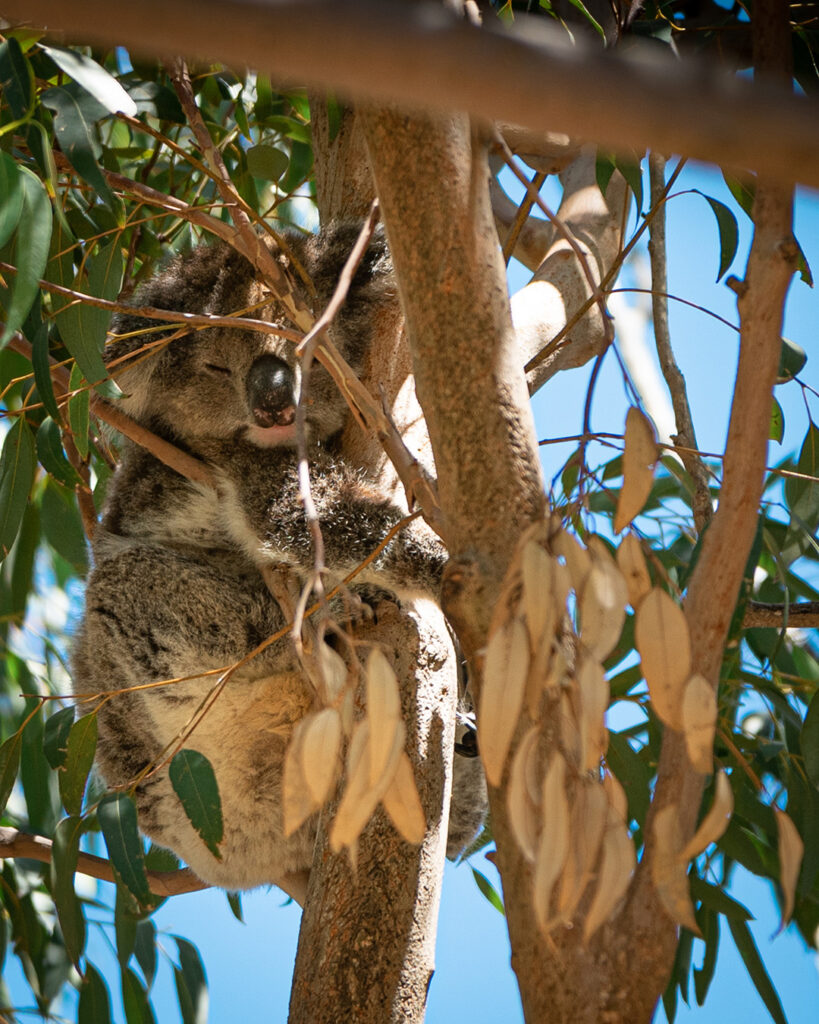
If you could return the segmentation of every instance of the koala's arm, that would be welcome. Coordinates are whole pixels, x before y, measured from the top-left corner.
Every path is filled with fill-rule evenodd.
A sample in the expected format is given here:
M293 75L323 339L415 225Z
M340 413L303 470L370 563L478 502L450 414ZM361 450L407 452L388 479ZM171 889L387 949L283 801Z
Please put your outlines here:
M313 543L298 490L295 454L284 458L281 450L260 454L258 448L247 456L255 463L242 472L243 458L234 449L234 459L225 463L225 503L234 536L255 561L283 562L307 572L313 568ZM326 567L339 576L347 573L367 559L404 515L400 508L382 495L360 475L326 453L319 454L310 465L311 492L318 516L324 545ZM424 525L414 521L400 531L359 577L358 582L373 583L401 595L421 594L437 598L446 555L443 545Z

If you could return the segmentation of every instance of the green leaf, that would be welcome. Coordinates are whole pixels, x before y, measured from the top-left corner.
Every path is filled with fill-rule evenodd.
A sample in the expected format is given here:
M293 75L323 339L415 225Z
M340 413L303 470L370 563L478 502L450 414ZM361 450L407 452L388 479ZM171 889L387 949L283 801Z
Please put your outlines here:
M817 691L811 700L800 734L800 748L804 761L805 772L813 785L819 788L819 691Z
M605 196L609 184L612 176L616 168L615 158L613 154L598 149L596 159L596 181L601 193Z
M140 904L124 886L118 885L116 889L114 920L117 959L122 968L127 967L134 952L136 943L137 925L140 919Z
M132 797L123 793L115 793L104 797L97 809L97 817L105 839L110 859L119 878L140 904L149 905L154 902L146 877L142 844L138 831L136 806Z
M223 837L223 824L218 786L211 764L205 756L194 750L186 749L180 751L173 757L169 769L169 776L174 789L191 823L215 857L222 857L217 847Z
M4 810L14 785L19 768L22 746L22 733L16 732L0 746L0 813Z
M111 319L111 312L82 303L61 307L56 317L62 339L89 383L96 384L102 381L107 381L108 375L102 356L106 335ZM122 253L116 241L112 241L87 261L88 280L86 284L81 274L73 281L60 280L56 283L67 284L77 290L111 301L117 298L122 285L123 265ZM60 278L67 277L71 266L52 260L53 272ZM103 392L109 397L117 397L121 392L111 381Z
M21 528L12 549L3 566L3 575L0 579L0 618L20 624L24 621L28 600L33 590L34 570L34 562L40 539L39 511L35 505L29 504L24 513Z
M122 1000L127 1024L157 1024L145 989L136 974L128 968L123 968L121 972Z
M756 185L755 179L751 177L742 180L723 172L723 177L727 186L733 197L741 208L749 218L752 218L752 211Z
M233 915L239 922L244 924L242 905L241 898L241 893L237 892L231 892L227 891L225 894L230 908Z
M76 392L68 402L68 415L69 425L75 445L82 458L86 458L89 450L90 398L89 391L80 366L76 364L72 367L69 387L72 392Z
M32 363L37 391L47 413L57 422L62 419L54 397L53 384L50 373L50 357L48 340L48 326L43 322L34 333L32 343Z
M6 557L18 533L28 501L36 470L35 445L31 432L22 416L18 416L6 435L0 455L0 561Z
M44 753L48 762L52 769L56 770L65 763L69 736L75 720L75 709L71 707L66 707L49 716L44 723L43 746Z
M643 199L643 185L641 163L638 157L632 160L625 159L621 154L616 157L616 166L625 179L629 187L634 194L635 198L638 216L642 213Z
M4 246L10 239L19 222L23 208L24 196L23 176L18 166L8 153L0 151L0 247Z
M39 460L45 470L58 481L71 489L82 481L65 456L63 449L60 428L53 418L48 417L43 421L38 429L36 437L36 447Z
M784 488L786 503L793 519L801 520L811 532L819 521L819 483L815 480L788 477L785 481ZM819 429L811 422L804 439L795 470L804 476L813 477L819 476Z
M784 413L778 401L774 398L772 402L771 418L769 428L769 439L781 444L784 436Z
M17 271L11 289L11 295L7 305L5 329L0 340L0 347L4 346L24 322L39 292L39 282L43 275L47 262L52 229L52 209L47 193L37 177L26 168L20 168L23 191L23 206L15 238L14 255Z
M716 280L720 280L726 272L735 258L738 247L739 239L737 220L730 208L720 201L698 190L694 190L707 201L717 221L720 243L720 257L719 268Z
M696 1001L699 1006L703 1005L715 971L716 966L720 935L718 914L708 912L703 914L698 912L698 917L705 944L705 953L703 959L702 966L694 969L693 976Z
M802 247L798 240L794 238L798 250L797 261L797 269L800 275L801 280L812 288L814 283L812 272L806 256Z
M180 967L174 969L177 992L183 1024L207 1024L208 1012L208 995L206 975L198 951L192 943L178 936L174 936L179 951Z
M55 113L55 133L63 152L75 170L95 191L101 200L112 210L115 205L115 200L97 161L102 151L95 135L94 123L109 115L108 110L86 91L74 83L64 86L56 86L44 91L41 97L42 103Z
M47 479L43 493L41 507L42 533L50 545L82 576L87 569L88 561L86 539L75 496L51 479Z
M708 882L691 873L689 877L691 896L710 909L726 917L742 921L752 920L753 916L751 912L739 902L728 895L723 889Z
M100 974L90 962L86 961L85 971L80 991L77 1015L77 1024L110 1024L111 1020L109 996L105 982Z
M60 792L64 807L70 815L80 815L82 808L82 802L89 773L92 766L97 744L97 714L93 712L78 719L71 728L68 740L65 762L60 768L58 774Z
M30 64L23 52L17 39L9 36L0 46L0 92L12 115L12 120L0 126L0 136L14 130L21 124L30 118L34 108L34 75Z
M588 21L601 37L603 39L605 39L605 32L599 22L595 19L582 1L583 0L570 0L570 3L584 15Z
M787 1024L786 1018L776 991L761 959L751 933L746 923L733 918L728 918L729 926L736 945L750 976L772 1019L779 1024Z
M505 916L505 909L501 897L495 888L486 876L474 868L471 868L474 878L479 890L488 902L503 915Z
M156 927L151 919L137 921L134 948L134 954L144 976L149 991L156 975L157 963Z
M782 346L776 384L783 384L797 376L806 364L807 355L804 349L796 343L783 337L780 342Z
M267 145L256 145L246 150L247 167L250 174L254 177L270 181L277 181L288 168L289 161L287 155L281 150L275 147Z
M117 80L94 60L77 51L42 44L42 48L59 68L82 87L110 113L120 112L133 117L137 114L137 105Z
M70 816L59 822L54 835L50 868L51 889L66 950L75 966L79 969L81 957L85 947L86 935L85 922L81 905L74 888L74 878L79 852L79 843L84 827L81 817Z

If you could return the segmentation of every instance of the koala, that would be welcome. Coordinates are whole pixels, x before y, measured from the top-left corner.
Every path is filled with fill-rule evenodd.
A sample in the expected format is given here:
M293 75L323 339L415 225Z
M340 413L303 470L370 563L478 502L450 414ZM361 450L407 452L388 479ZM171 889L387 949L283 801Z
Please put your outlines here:
M124 410L138 423L205 462L217 482L217 491L182 477L143 448L125 439L93 543L94 568L88 580L84 618L73 651L73 675L76 692L98 692L171 679L176 683L118 694L99 710L98 768L110 786L132 781L179 736L216 679L216 671L244 657L288 622L259 572L265 566L286 566L303 577L313 567L312 541L298 492L295 413L303 380L293 345L276 335L222 327L194 331L146 354L138 350L157 338L156 323L140 317L136 311L116 318L106 360L117 367ZM288 639L270 646L238 670L185 743L210 759L220 790L225 835L217 860L191 826L164 770L149 775L135 788L140 827L154 842L175 852L203 881L232 890L247 889L310 870L316 823L310 820L288 839L282 828L282 763L293 726L313 705L313 696ZM339 578L367 557L404 513L340 455L338 439L348 409L326 370L315 364L305 398L312 495L320 518L326 567ZM181 257L137 292L134 305L224 315L266 302L249 262L230 248L216 243ZM364 573L360 581L401 598L436 597L445 557L442 546L422 523L403 529ZM395 284L384 236L377 234L359 269L333 331L334 340L354 370L360 368L369 346L372 319L380 304L395 301ZM315 284L317 309L326 302L359 229L340 224L315 237L289 236L288 244ZM455 856L475 834L483 818L486 797L478 761L457 757L462 783L456 783L447 853ZM264 311L249 314L285 326L282 312L268 297Z

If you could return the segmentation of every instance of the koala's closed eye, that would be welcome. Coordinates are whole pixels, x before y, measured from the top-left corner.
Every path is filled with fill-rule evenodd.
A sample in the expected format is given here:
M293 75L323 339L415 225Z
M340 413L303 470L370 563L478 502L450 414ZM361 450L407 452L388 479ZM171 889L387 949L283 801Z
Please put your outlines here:
M205 363L204 368L206 371L215 376L226 377L231 377L231 370L224 366L211 363Z

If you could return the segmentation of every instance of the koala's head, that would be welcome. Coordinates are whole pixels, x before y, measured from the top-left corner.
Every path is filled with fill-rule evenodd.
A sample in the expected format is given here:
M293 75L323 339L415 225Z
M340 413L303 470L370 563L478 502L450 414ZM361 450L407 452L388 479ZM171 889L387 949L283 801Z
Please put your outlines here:
M128 414L156 432L195 451L199 441L245 440L265 447L295 444L295 410L304 383L294 344L275 333L275 326L291 326L276 305L266 304L249 262L225 245L203 246L175 262L136 293L136 305L223 316L238 312L274 324L271 334L221 327L194 331L163 344L168 328L157 334L157 323L135 315L119 316L112 325L117 336L106 349L106 362L123 360L117 379L125 395L122 406ZM379 239L357 275L343 312L334 326L333 337L354 369L359 369L369 341L369 324L373 305L392 292L392 281L385 244ZM316 285L318 309L326 301L357 234L356 228L339 227L315 239L287 238ZM348 408L329 375L319 364L312 364L306 408L308 441L326 440L342 428ZM140 350L160 339L153 352Z

